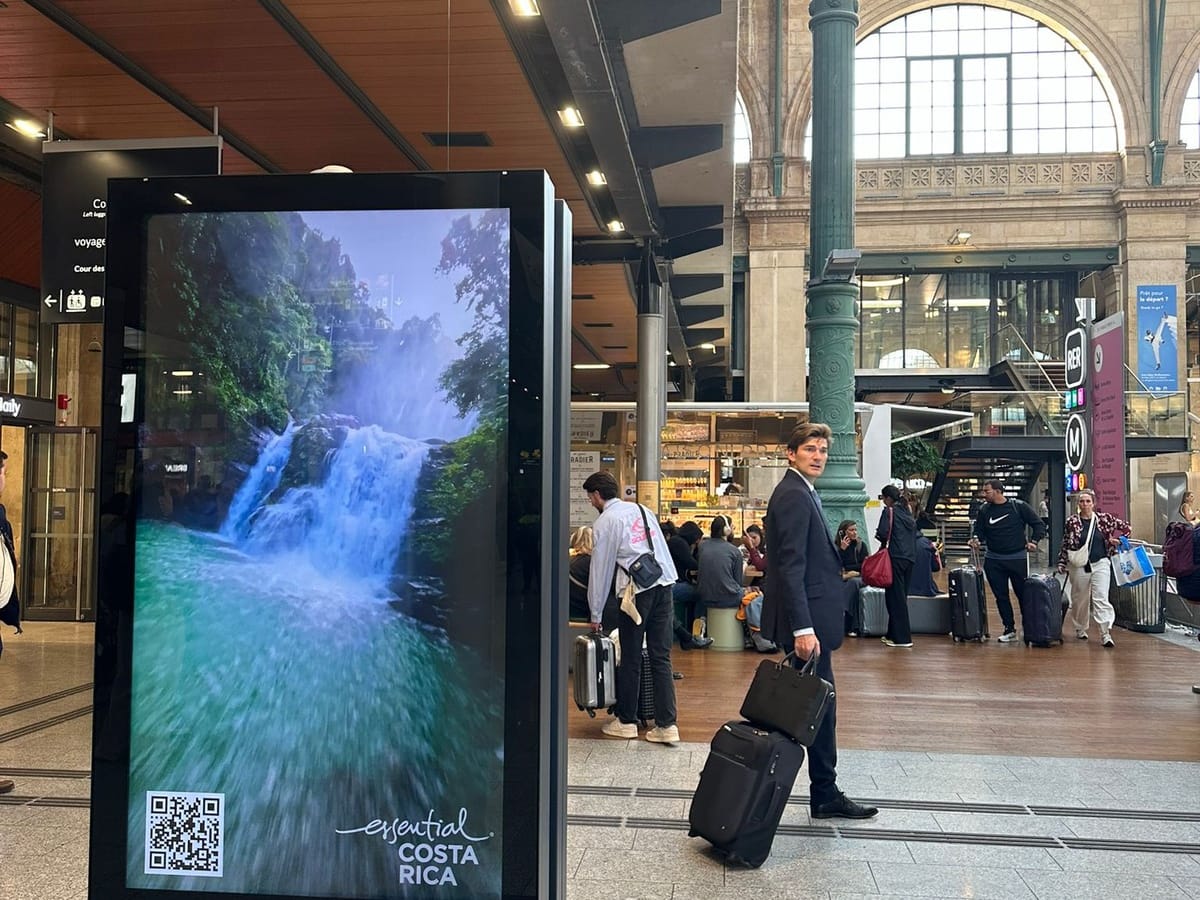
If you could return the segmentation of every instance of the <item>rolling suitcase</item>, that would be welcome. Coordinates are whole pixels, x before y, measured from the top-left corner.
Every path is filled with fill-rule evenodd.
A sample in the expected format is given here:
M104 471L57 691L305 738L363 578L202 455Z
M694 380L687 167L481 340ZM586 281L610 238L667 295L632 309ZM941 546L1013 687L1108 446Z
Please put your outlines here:
M804 759L804 748L780 732L761 729L747 722L731 721L722 726L713 739L689 812L689 836L702 836L732 861L757 868L766 860L795 779Z
M951 614L951 634L955 642L970 641L985 641L988 637L988 628L984 589L984 572L979 568L972 565L951 569L948 573L948 579Z
M1063 599L1062 583L1052 575L1030 575L1025 580L1020 599L1024 643L1028 646L1049 647L1056 643L1062 644L1062 627L1069 602Z
M886 634L888 627L888 615L885 597L885 589L868 586L864 586L858 591L859 619L859 634L864 637L878 637Z
M647 649L644 645L641 652L640 665L639 690L637 712L637 717L643 728L648 726L649 721L655 719L655 701L649 654Z
M599 633L578 636L575 641L573 672L574 700L579 709L587 711L594 718L596 709L608 709L616 703L616 678L615 649L611 638Z

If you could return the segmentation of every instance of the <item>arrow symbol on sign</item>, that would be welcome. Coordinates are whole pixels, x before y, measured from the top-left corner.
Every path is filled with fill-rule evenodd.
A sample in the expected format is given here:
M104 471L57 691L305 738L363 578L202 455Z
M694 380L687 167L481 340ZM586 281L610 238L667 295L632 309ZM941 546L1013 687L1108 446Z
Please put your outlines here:
M47 307L50 307L56 304L57 300L53 295L48 295L44 298L44 302Z

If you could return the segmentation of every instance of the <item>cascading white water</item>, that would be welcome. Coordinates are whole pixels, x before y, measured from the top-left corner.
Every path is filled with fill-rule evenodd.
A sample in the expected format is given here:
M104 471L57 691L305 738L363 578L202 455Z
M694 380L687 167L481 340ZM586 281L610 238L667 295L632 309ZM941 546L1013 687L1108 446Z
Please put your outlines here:
M238 542L246 536L250 517L260 504L278 485L290 456L296 425L290 420L283 433L271 437L263 448L258 459L232 499L228 512L220 530L221 535L231 541Z
M349 430L343 445L332 454L324 482L289 490L280 500L253 514L243 546L249 554L299 554L324 573L342 573L366 580L385 580L390 576L403 539L408 529L418 477L429 446L372 426Z

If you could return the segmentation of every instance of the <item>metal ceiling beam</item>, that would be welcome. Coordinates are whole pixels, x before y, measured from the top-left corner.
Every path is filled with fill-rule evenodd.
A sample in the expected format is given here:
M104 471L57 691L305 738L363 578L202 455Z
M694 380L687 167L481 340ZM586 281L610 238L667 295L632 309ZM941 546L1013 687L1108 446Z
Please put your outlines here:
M596 156L597 165L606 177L608 190L627 233L639 236L655 234L656 211L639 172L629 141L629 126L618 95L613 65L601 36L600 26L593 14L593 4L570 0L543 0L540 4L543 20L566 78L570 93L554 100L554 110L573 101L580 113Z
M663 236L669 239L709 228L722 226L725 212L723 205L713 205L679 206L663 206L661 209L663 225Z
M700 306L681 306L679 310L679 318L682 325L687 328L693 328L698 325L723 317L725 313L725 307L721 305L704 305Z
M674 274L671 280L672 290L675 296L680 299L684 299L712 291L721 289L725 283L725 276L720 273L693 273L689 274ZM719 307L703 307L706 308L717 308L724 310L724 306Z
M707 18L720 15L722 8L721 0L618 0L604 0L598 7L598 13L603 23L606 36L618 37L622 42L627 43L677 28Z
M48 0L26 0L27 4L50 20L187 117L211 132L214 118L212 110L199 107L149 72ZM227 128L221 126L219 133L224 142L268 173L274 174L282 172L282 168L244 139Z
M639 163L649 169L655 169L697 156L720 150L724 145L724 127L719 123L714 124L638 127L632 130L630 141L634 155Z
M259 4L326 75L394 146L419 170L431 170L432 166L424 159L412 144L407 141L387 117L292 13L281 0L259 0Z

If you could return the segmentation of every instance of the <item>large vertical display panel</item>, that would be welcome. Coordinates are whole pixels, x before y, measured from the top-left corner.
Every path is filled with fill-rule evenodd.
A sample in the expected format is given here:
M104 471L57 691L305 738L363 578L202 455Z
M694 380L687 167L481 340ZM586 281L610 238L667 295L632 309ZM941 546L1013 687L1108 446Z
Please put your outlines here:
M1125 345L1124 314L1118 313L1092 325L1091 333L1091 392L1088 411L1090 415L1092 488L1096 491L1098 508L1121 518L1129 518L1126 483L1128 463L1125 453Z
M540 553L561 479L556 453L542 454L553 421L565 421L547 317L554 286L555 225L550 186L543 173L472 173L429 176L306 176L113 181L110 190L108 362L102 467L101 592L90 895L97 898L156 897L487 898L539 896L553 879L537 845L564 827L552 784L562 776L539 662L549 651L553 569ZM120 413L122 374L140 372L133 422ZM186 478L170 460L189 459Z

